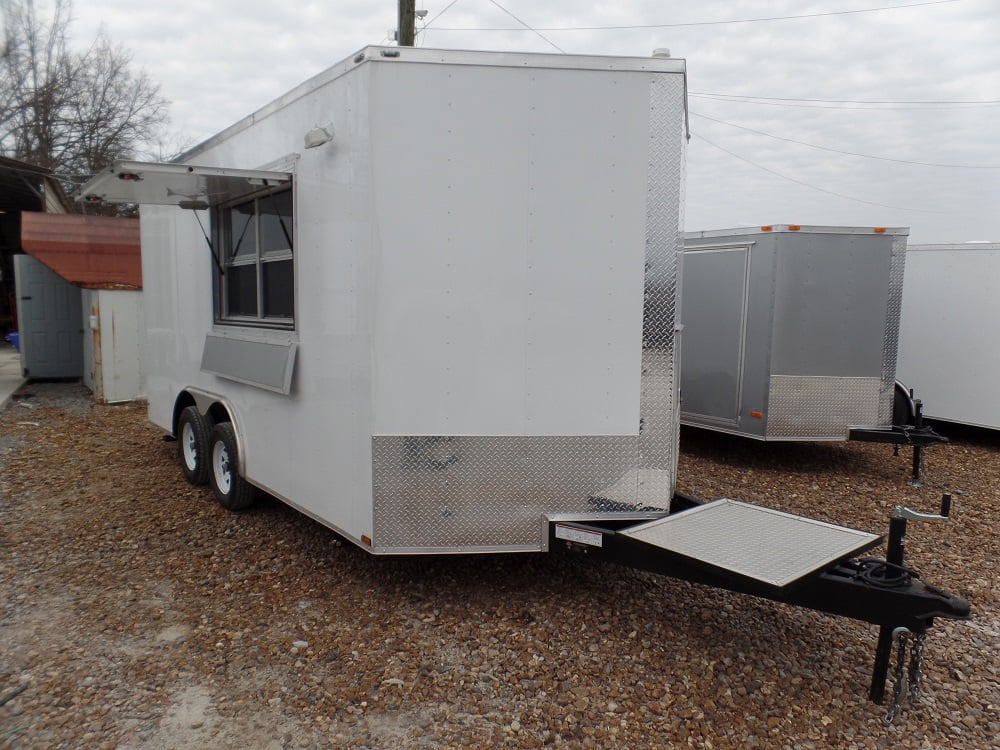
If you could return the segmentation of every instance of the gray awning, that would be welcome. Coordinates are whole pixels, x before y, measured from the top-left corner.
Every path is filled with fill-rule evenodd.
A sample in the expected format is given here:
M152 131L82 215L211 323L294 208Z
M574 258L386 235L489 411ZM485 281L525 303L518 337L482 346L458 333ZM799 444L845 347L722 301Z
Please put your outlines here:
M277 186L291 182L292 174L280 172L141 162L117 162L111 167L96 175L81 189L81 200L160 205L175 205L180 207L201 209L238 198L267 186Z

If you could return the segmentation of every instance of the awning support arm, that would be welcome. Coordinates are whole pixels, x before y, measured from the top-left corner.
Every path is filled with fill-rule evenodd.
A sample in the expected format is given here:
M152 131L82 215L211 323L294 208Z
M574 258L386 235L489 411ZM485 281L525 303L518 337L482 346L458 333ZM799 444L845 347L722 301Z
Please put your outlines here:
M232 252L227 259L227 261L232 260L238 253L244 239L247 231L252 221L255 221L255 217L245 222L239 237L233 248Z
M208 234L202 222L198 211L196 209L195 215L202 232L220 275L221 276L225 276L225 271Z
M269 194L274 208L284 235L290 250L294 253L293 241L289 233L274 196L274 191L270 189ZM265 178L264 183L265 186L269 186L268 182Z

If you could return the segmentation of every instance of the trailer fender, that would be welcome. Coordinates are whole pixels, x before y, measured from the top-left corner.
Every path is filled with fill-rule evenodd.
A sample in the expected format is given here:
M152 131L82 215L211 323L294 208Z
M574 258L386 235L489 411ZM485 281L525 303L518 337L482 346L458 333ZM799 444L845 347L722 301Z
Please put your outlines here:
M892 424L901 426L906 425L911 426L915 424L916 412L916 408L911 390L903 383L896 379L894 386Z

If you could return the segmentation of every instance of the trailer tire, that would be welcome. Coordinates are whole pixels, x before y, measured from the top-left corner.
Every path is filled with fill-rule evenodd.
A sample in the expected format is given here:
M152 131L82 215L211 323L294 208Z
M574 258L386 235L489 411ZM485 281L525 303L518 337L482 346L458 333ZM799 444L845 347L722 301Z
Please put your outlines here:
M178 418L177 431L178 458L184 475L188 482L194 485L202 485L208 482L209 468L209 424L195 406L189 406L182 410Z
M240 475L238 449L234 429L230 422L221 422L212 428L209 438L209 480L214 493L221 506L231 511L244 510L252 505L256 496L256 488Z

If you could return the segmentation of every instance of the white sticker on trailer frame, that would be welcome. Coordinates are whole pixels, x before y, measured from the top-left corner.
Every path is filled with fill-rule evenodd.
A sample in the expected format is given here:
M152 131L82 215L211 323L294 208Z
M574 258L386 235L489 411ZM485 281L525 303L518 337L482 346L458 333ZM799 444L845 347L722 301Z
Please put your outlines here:
M556 538L591 546L599 547L603 547L603 537L602 533L588 531L573 527L557 524L555 528L555 534Z

